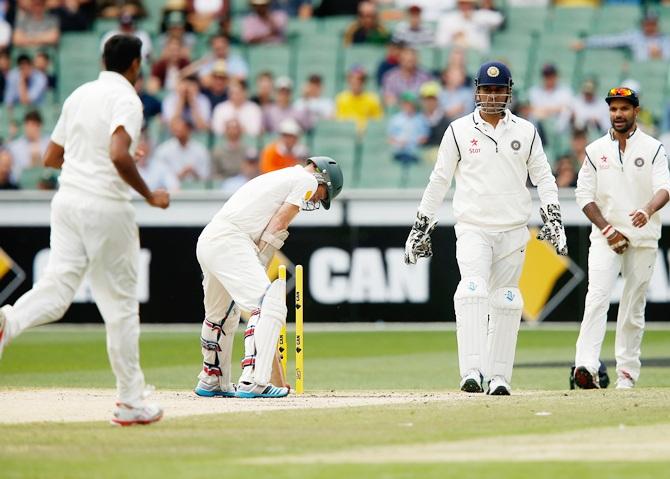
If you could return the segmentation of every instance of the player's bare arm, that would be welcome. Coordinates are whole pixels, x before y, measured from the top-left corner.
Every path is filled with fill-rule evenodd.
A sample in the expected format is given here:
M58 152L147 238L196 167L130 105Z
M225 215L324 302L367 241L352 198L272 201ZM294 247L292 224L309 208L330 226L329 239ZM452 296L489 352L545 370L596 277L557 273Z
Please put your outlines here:
M119 126L112 135L110 145L110 157L121 178L140 194L152 206L164 209L168 207L170 202L169 194L164 190L160 190L151 191L146 184L139 173L136 166L135 160L130 153L131 138L122 126Z
M301 210L298 206L288 203L284 203L277 211L271 219L263 233L259 241L258 246L262 252L268 243L272 243L273 239L277 237L279 233L287 230L289 225L299 212ZM283 245L285 238L281 240Z
M631 219L633 226L640 228L644 227L648 222L650 217L662 208L670 200L670 196L667 190L663 189L656 192L650 201L645 206L630 213Z
M50 168L60 169L62 167L64 160L64 147L52 141L50 141L47 147L46 151L44 155L44 166Z
M629 247L629 239L609 224L594 201L586 205L583 209L583 211L589 220L597 227L598 227L607 240L610 247L618 254L622 254Z

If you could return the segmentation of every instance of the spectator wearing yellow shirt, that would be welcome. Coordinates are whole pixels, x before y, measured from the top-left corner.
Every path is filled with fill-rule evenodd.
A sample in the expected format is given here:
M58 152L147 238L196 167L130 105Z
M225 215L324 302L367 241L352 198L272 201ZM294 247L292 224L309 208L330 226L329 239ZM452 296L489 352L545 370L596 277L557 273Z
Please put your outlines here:
M365 91L365 86L368 76L363 66L355 65L350 70L347 77L349 88L336 96L336 118L339 120L352 120L356 122L359 131L364 130L369 120L381 119L383 115L383 111L379 97L374 93Z

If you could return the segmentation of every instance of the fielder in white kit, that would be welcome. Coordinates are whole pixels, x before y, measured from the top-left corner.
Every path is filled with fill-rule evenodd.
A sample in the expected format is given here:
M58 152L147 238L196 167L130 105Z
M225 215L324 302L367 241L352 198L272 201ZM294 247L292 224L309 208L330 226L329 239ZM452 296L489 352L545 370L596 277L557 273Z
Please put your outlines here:
M531 214L531 198L526 184L528 177L536 185L541 202L541 214L544 224L537 238L549 240L559 254L567 255L566 239L557 198L557 187L536 129L531 123L512 114L508 108L512 93L512 76L506 65L498 62L491 62L481 65L475 80L476 111L454 121L446 131L439 149L436 163L418 210L416 220L405 245L405 262L412 265L420 257L432 256L430 233L437 223L435 216L454 178L455 182L453 209L456 220L456 255L461 277L454 296L461 390L476 393L484 392L484 380L489 381L487 394L509 396L517 335L521 318L523 302L518 286L529 236L527 225Z
M139 308L136 290L139 255L139 237L128 184L142 195L151 206L166 208L169 204L169 195L163 190L150 191L137 171L134 155L143 119L142 105L133 87L141 66L141 41L132 36L116 35L106 42L103 54L105 69L96 80L82 85L67 98L43 159L47 167L62 168L59 191L54 195L51 206L51 252L44 277L12 306L7 305L0 309L0 354L6 344L28 328L59 320L70 305L83 277L87 275L97 305L105 322L109 360L117 380L118 401L111 423L121 425L146 424L157 421L164 415L162 409L154 404L145 402L145 381L139 362Z
M592 223L588 264L589 279L583 319L576 349L574 384L580 388L591 389L600 387L598 375L599 357L606 330L606 324L611 292L620 272L624 280L624 287L617 318L615 348L617 379L617 389L631 389L640 376L640 349L643 334L647 287L653 272L661 230L661 216L656 214L670 199L670 175L666 153L662 144L637 128L636 119L640 109L638 95L630 88L612 88L605 99L609 105L612 128L607 134L587 146L585 159L579 173L576 194L577 202Z
M343 175L336 161L327 157L311 157L305 166L295 166L267 173L255 178L244 185L229 199L199 236L196 253L203 273L203 282L205 315L201 335L203 366L195 392L200 397L285 397L290 389L271 384L270 380L280 329L286 322L286 281L281 279L270 282L265 271L275 252L281 248L288 236L287 227L300 211L317 209L320 204L329 210L331 201L342 191ZM234 335L239 323L242 309L251 313L245 333L245 354L242 364L243 372L236 387L231 381L231 363Z

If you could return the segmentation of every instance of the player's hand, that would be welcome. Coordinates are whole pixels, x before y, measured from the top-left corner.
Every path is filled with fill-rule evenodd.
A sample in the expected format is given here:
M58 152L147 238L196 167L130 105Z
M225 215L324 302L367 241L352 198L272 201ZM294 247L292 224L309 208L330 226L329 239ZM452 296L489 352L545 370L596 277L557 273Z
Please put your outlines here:
M629 240L622 233L615 229L610 225L608 225L600 231L606 238L611 249L618 254L623 254L629 245Z
M146 201L152 206L158 208L165 209L169 206L170 202L170 196L168 192L162 189L158 189L153 191Z
M417 216L414 224L406 242L405 247L405 264L415 264L418 258L432 256L432 248L430 235L437 224L436 220L431 220L426 216L417 211Z
M558 255L567 256L568 252L567 243L567 239L561 215L560 205L556 204L550 204L540 208L541 217L544 223L537 236L537 240L547 240L553 245Z
M629 215L631 218L633 226L638 228L642 228L647 224L652 213L646 208L642 208L629 213Z
M146 151L143 148L139 147L138 147L135 152L134 157L135 162L139 162L143 160L144 159L146 155Z

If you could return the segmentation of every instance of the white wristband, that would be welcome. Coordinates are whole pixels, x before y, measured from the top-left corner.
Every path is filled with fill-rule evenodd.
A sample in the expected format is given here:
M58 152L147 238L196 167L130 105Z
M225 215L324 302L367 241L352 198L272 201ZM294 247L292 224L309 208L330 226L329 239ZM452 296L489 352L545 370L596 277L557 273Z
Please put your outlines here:
M601 233L607 238L615 231L613 227L609 224L601 230Z
M635 213L642 213L645 217L647 222L649 221L649 217L650 217L648 213L643 209L639 209L635 211L637 212Z

